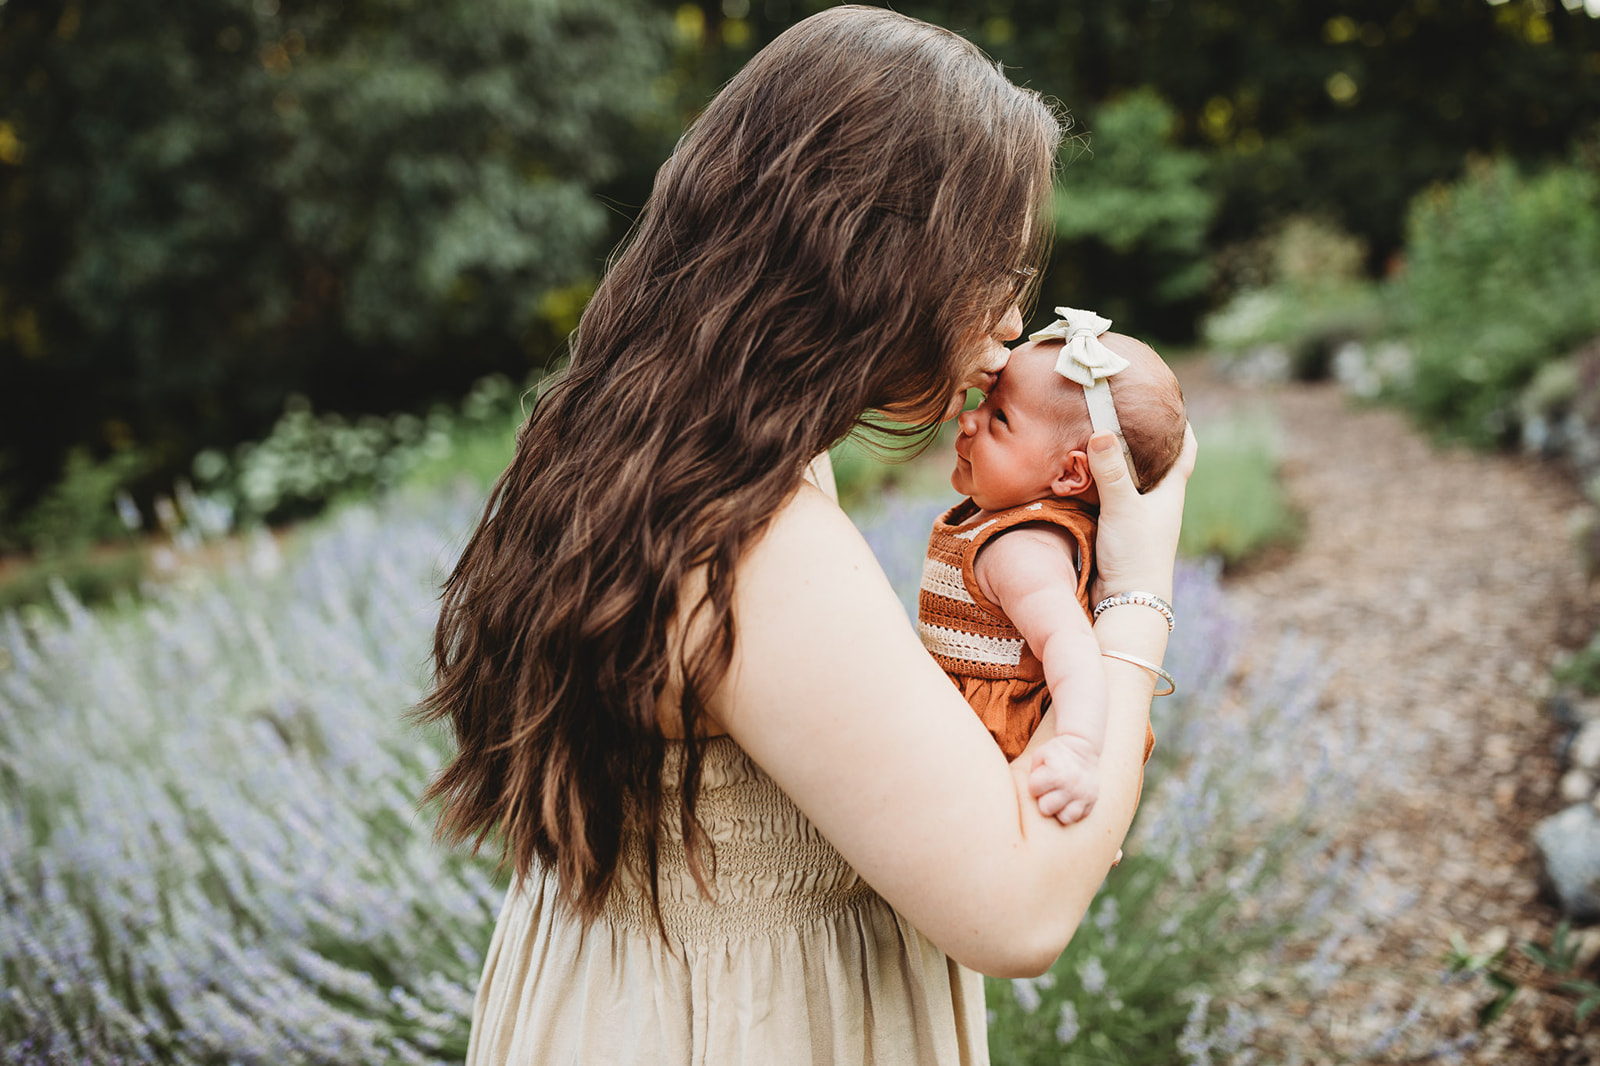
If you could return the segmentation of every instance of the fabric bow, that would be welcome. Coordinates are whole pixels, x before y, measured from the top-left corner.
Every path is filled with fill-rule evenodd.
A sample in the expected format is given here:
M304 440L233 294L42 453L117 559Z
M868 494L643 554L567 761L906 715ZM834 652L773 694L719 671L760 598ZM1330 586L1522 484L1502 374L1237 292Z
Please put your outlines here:
M1055 365L1056 372L1088 389L1129 366L1128 360L1113 352L1097 339L1112 325L1111 321L1091 311L1058 306L1055 311L1061 317L1047 327L1031 334L1029 339L1034 341L1059 339L1065 342Z
M1133 455L1121 427L1108 378L1129 366L1128 360L1112 351L1098 339L1111 325L1111 321L1091 311L1058 306L1054 311L1062 317L1044 329L1030 334L1032 341L1060 339L1065 341L1054 368L1057 373L1082 386L1091 425L1095 432L1110 432L1115 435L1130 473L1136 470Z

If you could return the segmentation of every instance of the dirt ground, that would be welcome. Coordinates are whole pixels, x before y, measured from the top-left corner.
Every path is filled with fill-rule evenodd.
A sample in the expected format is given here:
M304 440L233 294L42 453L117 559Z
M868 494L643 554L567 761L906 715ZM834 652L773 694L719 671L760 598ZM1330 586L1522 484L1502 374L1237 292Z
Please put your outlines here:
M1433 447L1395 411L1354 406L1331 384L1248 387L1223 381L1200 364L1179 369L1196 423L1234 408L1265 409L1278 423L1287 489L1307 520L1300 548L1225 579L1227 594L1249 626L1247 663L1266 659L1284 631L1297 631L1323 646L1333 672L1323 703L1353 707L1362 722L1399 724L1421 752L1402 773L1378 765L1365 774L1361 812L1342 840L1364 859L1370 874L1414 898L1394 918L1347 938L1337 951L1345 974L1315 998L1265 995L1253 1006L1271 1021L1255 1042L1259 1061L1317 1063L1450 1061L1475 1064L1600 1063L1600 1024L1574 1022L1570 997L1525 987L1502 1018L1480 1032L1475 1013L1492 996L1483 981L1442 982L1443 961L1454 932L1476 951L1512 944L1506 958L1519 961L1522 941L1548 942L1561 916L1541 893L1531 826L1563 805L1556 793L1563 731L1547 712L1549 667L1561 648L1582 644L1596 619L1596 601L1570 532L1582 496L1554 464ZM1373 1034L1397 1032L1391 1047L1372 1052ZM1584 934L1585 957L1600 951L1599 932Z

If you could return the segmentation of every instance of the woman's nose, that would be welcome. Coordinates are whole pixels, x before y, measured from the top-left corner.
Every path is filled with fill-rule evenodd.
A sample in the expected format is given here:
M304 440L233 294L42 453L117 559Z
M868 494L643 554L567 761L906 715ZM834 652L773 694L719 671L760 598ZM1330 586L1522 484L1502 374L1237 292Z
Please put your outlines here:
M1001 343L996 342L980 367L979 372L982 379L977 385L986 394L992 389L1000 372L1004 370L1009 361L1011 351ZM1000 334L995 334L997 342Z
M1001 341L1008 342L1016 339L1021 335L1023 324L1020 307L1014 303L997 325L995 334Z

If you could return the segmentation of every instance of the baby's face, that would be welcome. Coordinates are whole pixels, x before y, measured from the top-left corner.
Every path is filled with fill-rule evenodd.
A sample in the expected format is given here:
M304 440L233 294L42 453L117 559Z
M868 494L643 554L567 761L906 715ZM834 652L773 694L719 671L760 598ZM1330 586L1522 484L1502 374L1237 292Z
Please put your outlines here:
M1071 449L1075 404L1082 407L1081 389L1055 372L1054 366L1059 345L1044 346L1031 342L1015 349L997 383L979 407L958 416L957 462L951 480L954 490L970 497L984 510L995 511L1051 496Z

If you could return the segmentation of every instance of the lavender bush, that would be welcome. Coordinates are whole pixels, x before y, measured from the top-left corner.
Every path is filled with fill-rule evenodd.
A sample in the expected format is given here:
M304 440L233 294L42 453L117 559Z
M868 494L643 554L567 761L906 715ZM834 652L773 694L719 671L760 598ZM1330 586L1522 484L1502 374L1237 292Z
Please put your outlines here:
M413 803L441 750L400 719L420 694L437 574L453 532L467 527L476 500L440 497L349 509L317 531L287 560L263 534L247 562L217 579L192 566L137 607L92 615L62 595L63 621L7 615L0 634L0 968L0 1062L450 1063L463 1057L470 1000L500 895L487 866L434 847Z
M408 493L342 511L300 536L286 553L263 533L231 567L183 564L141 603L94 614L61 595L61 614L5 615L0 640L0 1063L429 1063L461 1060L471 999L502 890L489 863L436 848L413 802L444 746L402 720L422 692L437 583L482 499L477 491ZM1348 785L1341 768L1356 742L1311 712L1319 691L1313 655L1291 649L1257 692L1241 697L1228 686L1238 642L1210 567L1185 566L1176 592L1182 621L1167 660L1183 689L1155 706L1158 742L1135 835L1084 928L1047 979L990 986L998 1062L1211 1062L1249 1044L1245 967L1274 973L1274 943L1288 928L1319 936L1340 869L1320 857L1319 801ZM912 609L928 524L943 504L891 498L861 526ZM1326 978L1327 959L1292 971L1303 982Z

